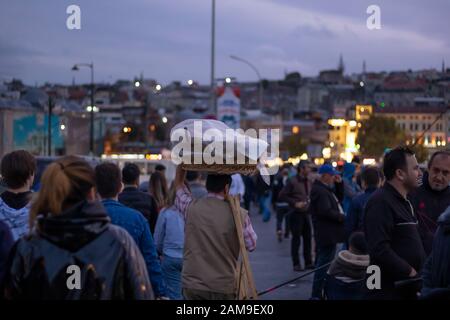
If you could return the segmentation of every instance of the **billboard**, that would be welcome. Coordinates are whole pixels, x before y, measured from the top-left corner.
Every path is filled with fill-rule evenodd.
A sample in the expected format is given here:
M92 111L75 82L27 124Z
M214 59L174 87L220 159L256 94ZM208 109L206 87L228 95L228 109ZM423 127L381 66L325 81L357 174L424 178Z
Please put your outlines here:
M219 94L217 101L217 119L225 123L231 128L236 129L240 128L240 110L241 108L239 95L237 90L233 90L230 86L225 86L223 90Z
M48 141L48 115L40 113L41 114L35 114L14 118L13 123L13 141L14 149L23 149L35 154L46 154L48 149L47 145ZM52 153L55 154L55 150L63 148L63 138L60 129L60 118L54 114L51 121L52 137Z

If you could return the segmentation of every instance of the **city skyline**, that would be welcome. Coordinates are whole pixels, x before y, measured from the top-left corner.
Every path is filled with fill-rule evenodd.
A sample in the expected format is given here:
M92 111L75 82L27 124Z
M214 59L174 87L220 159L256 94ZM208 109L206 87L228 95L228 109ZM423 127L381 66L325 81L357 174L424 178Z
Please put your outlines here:
M74 78L77 84L89 82L89 72L72 73L70 69L76 63L93 61L96 67L94 81L112 83L119 79L130 79L143 73L145 78L154 78L164 84L192 79L202 84L209 84L210 60L211 1L191 0L176 3L163 1L103 2L90 3L84 0L75 2L46 0L37 2L17 1L2 5L0 17L0 80L18 78L31 85L47 82L70 84ZM381 9L382 30L368 30L366 26L368 1L347 0L338 4L321 1L299 3L291 0L250 0L244 1L231 0L224 2L216 1L216 77L234 76L239 81L256 81L255 73L249 67L231 59L228 55L233 54L251 61L260 71L262 78L269 79L283 78L285 72L299 71L303 76L316 76L320 70L337 68L339 56L343 55L347 74L361 72L364 59L369 72L435 68L440 70L442 60L450 61L449 21L446 16L450 6L446 1L436 0L431 5L421 1L399 1L394 4L384 0L377 3ZM66 7L75 3L81 7L81 30L67 30L66 25Z

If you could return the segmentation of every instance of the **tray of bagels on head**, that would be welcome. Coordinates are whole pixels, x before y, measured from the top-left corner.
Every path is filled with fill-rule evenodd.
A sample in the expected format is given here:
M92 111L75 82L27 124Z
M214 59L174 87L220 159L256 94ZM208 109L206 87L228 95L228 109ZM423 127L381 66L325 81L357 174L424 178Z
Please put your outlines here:
M251 175L257 172L259 160L267 150L268 146L267 142L261 139L256 138L256 130L252 136L246 134L241 130L232 129L222 122L217 120L193 119L188 119L177 124L171 129L172 153L172 160L181 165L183 169L193 171L200 171L219 174L231 174L238 173L246 175Z

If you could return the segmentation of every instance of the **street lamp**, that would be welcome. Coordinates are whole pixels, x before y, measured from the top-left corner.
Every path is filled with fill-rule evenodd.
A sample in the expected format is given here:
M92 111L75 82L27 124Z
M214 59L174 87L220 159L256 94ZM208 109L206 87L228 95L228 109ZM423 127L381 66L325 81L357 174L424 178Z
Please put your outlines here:
M96 108L94 105L94 66L93 62L89 63L82 63L76 64L72 67L72 71L78 71L80 67L86 67L90 68L91 72L91 90L90 99L91 101L90 108L88 108L88 112L90 113L90 154L94 156L94 113Z
M216 5L215 0L212 0L212 8L211 29L211 66L210 85L211 105L215 114L217 114L216 96L215 87L215 7Z
M262 109L263 103L263 92L262 79L260 74L256 67L248 61L239 57L233 55L229 55L231 59L236 60L242 62L246 64L254 70L258 78L259 82L259 101L260 109Z

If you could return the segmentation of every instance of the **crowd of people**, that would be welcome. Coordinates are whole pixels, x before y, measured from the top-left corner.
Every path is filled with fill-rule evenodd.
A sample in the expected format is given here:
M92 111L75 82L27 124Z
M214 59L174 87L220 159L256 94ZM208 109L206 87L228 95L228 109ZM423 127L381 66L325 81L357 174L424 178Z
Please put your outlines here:
M236 227L227 196L234 193L243 195L244 183L240 175L234 176L209 174L204 181L200 172L187 172L178 167L175 179L169 189L165 174L165 168L159 165L151 176L146 191L140 191L140 169L136 164L128 163L121 169L114 163L104 162L93 167L81 158L73 156L62 157L51 163L43 172L37 192L32 192L31 188L37 168L36 159L28 152L21 150L4 155L1 162L2 185L6 186L0 197L0 297L8 299L185 299L236 299L235 277L240 250ZM246 210L241 210L246 250L255 250L257 238ZM80 269L79 285L70 289L68 285L68 271L74 265Z
M267 185L260 175L252 176L209 174L184 170L178 165L174 181L168 185L164 166L158 166L143 190L138 165L129 163L120 168L114 163L106 162L93 166L81 158L73 156L62 157L49 164L42 175L37 193L31 191L37 168L35 157L22 149L5 155L1 161L1 179L5 188L0 195L0 297L6 299L145 299L232 300L237 298L236 278L240 247L237 232L242 232L246 251L255 251L257 238L248 213L256 207L264 223L270 222L273 212L276 217L276 239L280 242L290 238L293 271L314 270L311 299L406 299L450 297L450 151L439 151L430 156L427 169L423 174L412 150L400 146L385 154L381 167L361 165L357 158L336 168L327 163L317 167L304 159L296 166L284 165ZM367 268L375 264L381 271L381 287L371 291L367 286ZM228 196L240 196L242 229L237 231ZM81 269L78 290L73 290L67 286L68 267L74 265Z
M422 172L413 152L405 147L398 147L385 154L381 167L361 166L358 159L335 168L327 163L315 169L308 161L300 161L294 174L292 166L284 166L274 179L272 190L272 201L277 218L277 236L279 241L291 235L291 254L294 272L315 268L311 299L410 299L434 297L438 295L450 297L450 231L450 151L438 151L429 158L427 170ZM367 269L368 265L375 265L381 269L381 290L368 290L366 282L368 278ZM304 264L300 264L299 251L301 242ZM284 233L282 226L283 219L286 223Z

